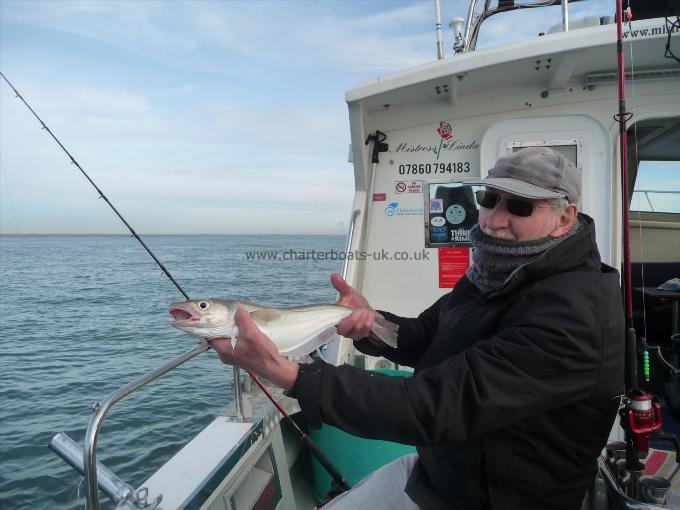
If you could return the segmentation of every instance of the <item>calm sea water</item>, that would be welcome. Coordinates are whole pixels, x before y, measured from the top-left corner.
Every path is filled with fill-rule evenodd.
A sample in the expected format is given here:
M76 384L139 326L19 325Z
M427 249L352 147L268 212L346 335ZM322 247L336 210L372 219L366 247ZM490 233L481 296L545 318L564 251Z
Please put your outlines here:
M0 236L0 509L62 509L82 507L84 488L78 486L82 478L46 447L53 434L63 431L82 445L93 402L193 347L195 340L169 326L168 303L184 299L135 240L127 236ZM145 240L191 297L231 297L280 306L333 301L336 295L328 280L329 273L342 269L339 261L247 261L245 252L264 250L343 250L344 236L146 236ZM136 488L214 418L221 408L232 399L231 369L221 364L209 350L118 403L107 415L98 443L98 459ZM102 494L105 509L114 507Z

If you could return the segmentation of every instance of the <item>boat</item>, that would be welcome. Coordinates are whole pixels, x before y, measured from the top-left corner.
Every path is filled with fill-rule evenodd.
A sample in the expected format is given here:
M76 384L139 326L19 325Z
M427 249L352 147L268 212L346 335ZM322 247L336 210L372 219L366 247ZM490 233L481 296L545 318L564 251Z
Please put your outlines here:
M494 6L472 0L466 17L452 21L454 53L444 57L442 38L438 36L438 59L415 67L360 83L346 93L351 133L350 161L354 169L355 190L342 275L378 308L413 317L452 288L471 263L468 232L475 221L476 205L457 181L467 177L484 177L498 157L525 147L548 146L570 159L582 173L583 195L579 208L594 218L603 262L615 267L623 265L621 210L641 202L640 210L630 212L634 286L649 290L680 274L680 60L667 57L666 43L680 56L680 27L664 15L668 2L631 1L632 19L624 25L623 48L632 58L625 72L629 87L628 154L631 185L622 199L620 173L616 51L617 29L612 11L572 21L567 0L562 3L563 22L532 38L485 49L475 49L480 31L488 18L518 9L557 5L560 1L525 4L502 0ZM99 488L121 508L233 510L314 508L319 502L308 476L309 462L304 444L297 433L245 374L234 368L235 400L211 423L138 488L132 488L96 461L97 430L109 408L122 398L207 348L204 344L103 399L94 410L84 448L57 433L50 446L87 479L88 509L99 509ZM643 503L629 494L605 457L583 506L589 508L665 508L660 504ZM320 354L331 364L346 363L366 369L399 370L392 362L358 353L349 340L336 336ZM648 333L647 343L677 366L680 341L671 344L670 335L678 333L677 304L666 325ZM671 404L680 382L655 355L651 366L663 377L645 386ZM643 182L664 161L675 184L651 188ZM661 311L640 293L636 298L636 320ZM300 422L296 401L269 387L286 412ZM610 440L623 441L624 433L618 421L612 428Z

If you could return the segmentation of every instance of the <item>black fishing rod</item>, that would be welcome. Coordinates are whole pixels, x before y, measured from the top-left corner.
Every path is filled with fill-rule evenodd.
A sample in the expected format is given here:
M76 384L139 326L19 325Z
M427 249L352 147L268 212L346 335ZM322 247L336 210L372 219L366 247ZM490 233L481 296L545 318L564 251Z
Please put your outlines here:
M101 190L64 146L32 108L1 71L0 75L4 79L14 92L17 98L19 98L41 124L43 129L52 137L70 159L71 161L78 169L95 189L99 195L109 206L137 240L158 265L162 271L171 281L184 297L187 301L191 299L188 295L178 283L172 275L145 243Z
M164 273L172 282L187 300L191 300L189 296L173 277L170 273L119 212L101 190L89 176L44 122L36 113L1 71L0 73L2 77L12 89L16 95L25 105L50 135L67 155L71 161L81 172L120 219L158 265ZM266 396L283 416L299 434L302 440L319 461L333 479L332 494L337 495L351 488L346 480L312 440L296 423L260 382L254 374L247 372L257 384Z

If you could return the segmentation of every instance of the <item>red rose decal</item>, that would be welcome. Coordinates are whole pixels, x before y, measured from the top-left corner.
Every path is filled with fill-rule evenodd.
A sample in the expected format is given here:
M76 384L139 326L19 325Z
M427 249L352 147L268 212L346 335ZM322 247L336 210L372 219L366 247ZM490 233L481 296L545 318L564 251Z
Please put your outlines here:
M452 138L453 134L453 132L451 124L447 122L440 122L440 126L437 130L437 131L441 136L444 140L448 140Z

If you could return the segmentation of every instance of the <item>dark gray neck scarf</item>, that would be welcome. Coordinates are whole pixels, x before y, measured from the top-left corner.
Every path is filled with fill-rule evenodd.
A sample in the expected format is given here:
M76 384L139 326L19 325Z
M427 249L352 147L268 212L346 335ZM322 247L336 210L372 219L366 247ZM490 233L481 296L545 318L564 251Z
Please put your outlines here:
M466 272L467 278L484 294L497 290L503 287L511 276L518 268L535 260L548 250L580 230L582 226L579 217L570 231L559 237L546 237L536 240L519 242L507 241L494 238L482 232L478 225L474 226L470 233L470 241L473 247L473 264Z

